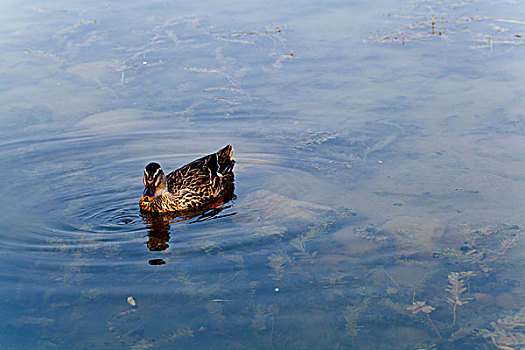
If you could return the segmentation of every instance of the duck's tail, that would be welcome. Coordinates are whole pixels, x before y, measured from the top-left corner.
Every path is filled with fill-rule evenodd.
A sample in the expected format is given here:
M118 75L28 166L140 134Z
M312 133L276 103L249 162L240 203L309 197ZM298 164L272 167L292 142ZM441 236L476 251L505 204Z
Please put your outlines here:
M227 145L222 149L217 152L217 158L219 167L218 172L223 175L226 175L232 173L235 162L235 160L233 160L233 149L231 145Z

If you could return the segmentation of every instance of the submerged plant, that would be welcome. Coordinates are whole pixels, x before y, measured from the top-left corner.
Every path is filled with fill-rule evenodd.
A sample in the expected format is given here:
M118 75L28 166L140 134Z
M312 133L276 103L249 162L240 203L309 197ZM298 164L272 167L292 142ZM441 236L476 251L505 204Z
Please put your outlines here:
M386 242L391 239L391 236L379 230L372 224L366 224L368 225L358 226L354 228L354 233L365 239L372 241L378 244L382 244Z
M429 323L439 337L439 338L443 338L442 337L435 325L430 316L430 313L435 310L435 308L429 305L427 305L425 301L416 301L414 300L412 305L406 308L407 310L411 311L414 315L420 312L422 312L427 315L426 316Z
M492 330L485 329L479 330L479 335L485 338L489 338L498 349L506 350L523 349L525 346L525 308L522 308L520 311L513 315L506 316L503 318L499 319L495 322L490 323Z
M486 277L494 270L494 266L501 263L503 257L507 254L510 249L519 245L519 241L525 231L515 225L510 225L502 224L494 229L482 230L473 230L467 226L465 228L465 243L459 248L447 248L443 250L435 252L435 256L470 264L472 269L479 269Z
M267 320L270 319L271 323L271 334L273 337L274 319L275 315L279 314L279 309L276 304L272 304L265 308L263 305L259 304L255 306L254 314L254 318L252 321L252 328L257 331L263 331L267 329Z
M280 251L279 253L272 254L268 257L268 261L267 266L273 269L273 279L278 280L282 278L285 267L292 264L294 260L284 251Z
M357 336L359 331L361 327L358 324L358 318L360 310L353 306L349 305L347 305L343 314L343 315L345 322L345 327L348 334L353 337Z
M518 246L518 240L523 233L523 231L519 229L511 229L513 230L508 230L500 244L500 250L498 254L503 255L511 248Z
M304 257L309 259L313 264L313 260L317 254L317 251L311 252L310 252L306 246L307 239L303 234L296 239L292 240L291 243L298 251L296 254Z
M473 271L468 271L466 272L453 272L448 275L449 284L446 288L446 291L451 295L446 299L448 303L453 304L453 320L452 325L455 325L456 319L456 311L457 307L462 305L467 304L470 298L465 298L461 296L467 289L465 286L465 279L476 275Z
M173 333L174 334L169 335L168 340L173 340L186 337L193 338L196 331L197 332L201 332L205 330L205 329L202 325L199 329L195 330L194 330L187 326L180 328Z

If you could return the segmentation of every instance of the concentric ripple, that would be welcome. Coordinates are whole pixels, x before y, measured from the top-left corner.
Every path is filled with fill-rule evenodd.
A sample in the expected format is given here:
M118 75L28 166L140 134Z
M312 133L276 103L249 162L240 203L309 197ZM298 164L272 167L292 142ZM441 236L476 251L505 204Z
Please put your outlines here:
M172 268L200 261L198 266L188 265L196 272L215 271L219 273L225 268L203 258L203 254L237 254L242 251L246 256L257 255L259 251L271 250L276 241L283 242L292 241L317 220L333 212L329 205L319 203L319 198L330 198L326 193L335 193L341 190L319 180L312 173L313 166L326 160L302 158L298 150L283 152L284 147L276 142L267 145L246 144L243 140L211 141L196 134L180 136L189 142L183 148L174 135L181 130L160 132L89 135L72 133L59 137L40 138L39 147L34 147L35 139L13 140L0 146L0 152L22 169L16 177L10 177L11 185L19 189L26 200L15 203L5 214L20 224L6 226L6 233L0 237L5 250L23 255L30 255L35 263L23 268L25 274L37 275L41 271L53 272L56 279L67 278L72 264L82 266L79 271L96 271L104 266L119 266L124 269L137 268ZM193 217L177 217L163 216L154 218L141 214L138 207L138 200L142 190L141 175L143 165L152 160L160 161L167 172L221 146L229 141L241 150L235 155L237 162L235 169L236 199ZM204 148L199 141L210 144Z

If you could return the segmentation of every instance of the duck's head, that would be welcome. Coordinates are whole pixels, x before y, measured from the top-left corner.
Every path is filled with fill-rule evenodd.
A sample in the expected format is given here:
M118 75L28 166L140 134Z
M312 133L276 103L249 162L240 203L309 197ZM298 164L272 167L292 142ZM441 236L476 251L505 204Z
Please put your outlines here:
M161 167L158 163L152 162L147 165L144 170L143 182L145 187L142 197L140 201L143 202L151 202L157 196L167 191L167 183L166 178L163 171Z

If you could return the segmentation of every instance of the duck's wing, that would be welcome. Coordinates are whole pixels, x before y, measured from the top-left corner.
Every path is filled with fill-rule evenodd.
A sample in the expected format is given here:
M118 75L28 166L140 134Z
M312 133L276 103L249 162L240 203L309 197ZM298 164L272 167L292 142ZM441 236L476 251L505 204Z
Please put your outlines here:
M182 189L192 189L204 186L208 186L216 173L217 166L214 167L213 163L209 164L202 161L200 158L198 163L194 162L180 168L169 174L167 178L169 191L174 193Z
M233 159L233 149L231 145L227 145L222 149L216 152L200 158L178 169L167 175L168 185L169 190L173 192L178 189L187 188L191 189L204 186L209 186L216 177L231 174L235 163Z
M168 184L170 192L177 196L191 207L199 207L217 197L220 196L223 190L221 184L221 179L217 174L213 175L212 171L205 165L202 167L194 168L186 167L175 172L175 176L172 185Z

